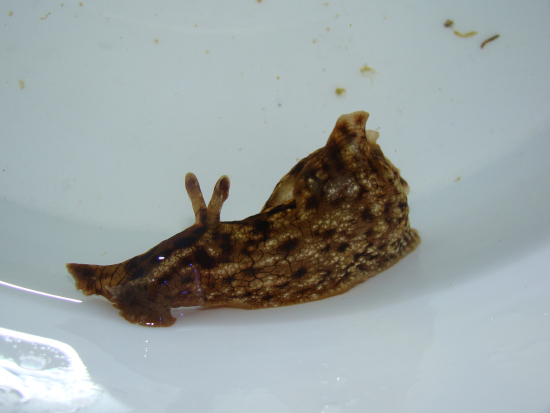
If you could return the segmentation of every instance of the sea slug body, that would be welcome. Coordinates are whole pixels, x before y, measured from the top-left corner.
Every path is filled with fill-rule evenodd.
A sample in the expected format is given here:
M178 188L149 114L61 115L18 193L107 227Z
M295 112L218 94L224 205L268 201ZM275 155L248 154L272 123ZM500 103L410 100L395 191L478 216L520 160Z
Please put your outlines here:
M220 211L229 194L229 178L223 175L216 183L210 203L206 206L197 178L191 172L186 175L185 184L195 215L195 224L157 245L145 253L118 264L108 266L67 263L67 269L76 281L76 287L87 295L96 294L106 297L128 321L148 326L169 326L176 322L169 309L186 306L231 307L250 309L291 305L322 299L344 293L354 286L387 269L417 247L420 242L419 232L410 228L407 202L408 186L398 170L383 154L377 142L378 132L364 129L369 113L361 111L340 116L325 146L298 162L279 182L260 213L239 221L220 222Z

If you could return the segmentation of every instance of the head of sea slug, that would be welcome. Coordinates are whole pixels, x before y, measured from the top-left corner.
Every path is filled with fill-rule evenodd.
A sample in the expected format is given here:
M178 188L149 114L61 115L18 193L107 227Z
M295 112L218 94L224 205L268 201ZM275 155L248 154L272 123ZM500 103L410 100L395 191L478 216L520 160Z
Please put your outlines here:
M168 326L173 324L175 320L170 314L171 307L202 305L204 297L199 284L200 267L192 263L204 261L200 251L196 251L194 261L191 257L193 251L192 246L204 231L196 224L186 230L162 242L145 253L118 264L110 265L93 265L70 263L65 266L75 280L75 286L86 295L94 294L103 296L112 302L114 306L120 310L120 314L130 322L150 326Z

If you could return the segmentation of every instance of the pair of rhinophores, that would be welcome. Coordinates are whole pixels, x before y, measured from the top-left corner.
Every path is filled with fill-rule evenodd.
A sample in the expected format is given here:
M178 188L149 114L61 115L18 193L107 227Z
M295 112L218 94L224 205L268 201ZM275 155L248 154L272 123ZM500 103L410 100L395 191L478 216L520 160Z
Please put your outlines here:
M387 269L416 248L420 242L418 232L409 226L407 197L409 188L399 171L383 154L377 142L378 132L364 129L369 113L361 111L340 116L325 146L299 161L280 181L259 214L238 221L220 222L220 211L229 194L229 178L223 175L216 184L210 201L207 207L196 176L189 172L185 178L185 184L195 215L195 224L144 253L119 264L103 266L70 263L66 267L76 281L76 287L86 295L96 294L106 297L128 321L148 326L169 326L176 322L169 309L188 306L256 308L285 306L318 300L344 293L354 286Z

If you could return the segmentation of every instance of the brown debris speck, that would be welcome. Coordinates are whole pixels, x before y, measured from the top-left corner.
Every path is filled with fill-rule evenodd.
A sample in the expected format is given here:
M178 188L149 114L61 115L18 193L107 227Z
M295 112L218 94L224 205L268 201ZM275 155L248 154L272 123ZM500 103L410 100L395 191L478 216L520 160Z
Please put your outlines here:
M371 67L370 67L366 64L364 64L364 66L360 68L360 70L361 74L366 75L376 74L377 72Z
M486 44L495 40L501 36L498 34L489 38L483 42L482 43L480 47L481 47L482 50Z
M360 68L360 71L361 75L366 77L370 78L372 86L374 83L374 75L379 74L371 67L370 67L366 64L364 64L364 66Z
M465 38L471 37L477 34L479 32L475 31L472 31L465 33L460 32L456 30L454 30L454 34L460 37Z

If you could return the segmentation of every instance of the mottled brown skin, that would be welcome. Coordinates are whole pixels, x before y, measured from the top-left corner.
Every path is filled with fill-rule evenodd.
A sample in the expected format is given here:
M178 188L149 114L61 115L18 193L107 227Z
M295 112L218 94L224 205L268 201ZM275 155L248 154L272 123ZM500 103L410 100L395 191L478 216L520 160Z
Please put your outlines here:
M420 241L418 233L409 226L407 196L408 186L396 168L385 158L376 141L379 133L365 130L368 112L357 112L340 117L326 145L300 161L281 180L260 213L240 221L220 222L220 211L229 191L229 178L223 175L216 184L210 204L206 206L196 176L188 172L185 182L195 215L195 224L144 253L119 264L104 266L67 263L67 268L76 280L76 287L87 295L96 294L106 296L129 322L150 326L169 326L176 322L169 309L184 306L220 306L250 309L291 305L322 299L342 293L393 265L416 248Z

